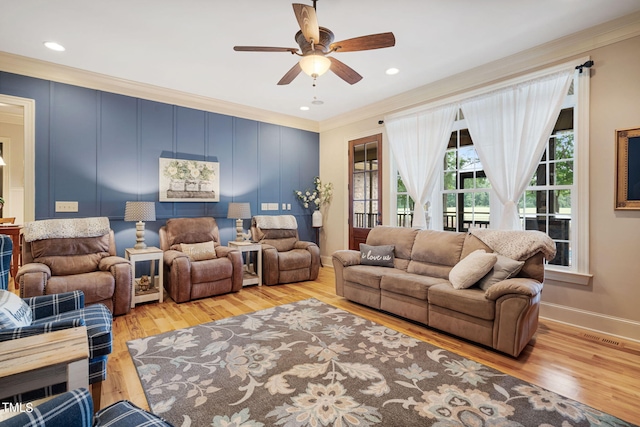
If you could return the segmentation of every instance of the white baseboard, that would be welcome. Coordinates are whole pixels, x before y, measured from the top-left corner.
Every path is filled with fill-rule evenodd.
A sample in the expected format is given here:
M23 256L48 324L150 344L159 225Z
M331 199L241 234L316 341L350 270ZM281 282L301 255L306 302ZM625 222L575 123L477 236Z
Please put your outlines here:
M540 309L540 317L546 319L563 323L580 328L613 336L640 343L640 322L610 316L546 302L542 302Z
M332 259L332 257L330 256L321 256L321 265L324 267L329 267L333 268Z

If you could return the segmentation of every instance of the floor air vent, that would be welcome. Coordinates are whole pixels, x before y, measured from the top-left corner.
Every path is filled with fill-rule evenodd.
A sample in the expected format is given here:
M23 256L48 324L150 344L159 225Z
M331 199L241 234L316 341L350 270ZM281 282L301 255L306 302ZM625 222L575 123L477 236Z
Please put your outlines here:
M583 332L582 337L591 341L597 342L606 345L616 347L621 347L621 343L620 342L615 340L608 337L604 337L597 335L589 333L584 333Z

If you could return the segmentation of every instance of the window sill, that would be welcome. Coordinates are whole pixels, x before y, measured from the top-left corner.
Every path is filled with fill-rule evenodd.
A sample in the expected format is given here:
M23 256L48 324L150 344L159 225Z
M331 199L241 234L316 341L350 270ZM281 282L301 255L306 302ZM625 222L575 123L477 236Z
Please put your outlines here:
M580 273L572 271L563 270L551 268L548 265L545 269L545 281L549 280L577 285L588 286L593 276L594 275L586 273Z

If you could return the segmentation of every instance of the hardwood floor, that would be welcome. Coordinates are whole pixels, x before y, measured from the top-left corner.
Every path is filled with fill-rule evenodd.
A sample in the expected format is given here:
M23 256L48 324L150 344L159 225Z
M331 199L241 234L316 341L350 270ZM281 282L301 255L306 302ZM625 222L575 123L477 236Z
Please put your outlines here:
M127 399L144 408L149 408L126 345L129 340L148 336L313 297L325 302L492 367L511 375L571 398L640 426L640 411L637 406L640 399L640 347L637 343L603 342L595 341L592 335L585 337L585 331L550 321L542 321L537 334L518 359L513 358L422 326L355 304L335 295L333 269L322 267L317 281L289 285L245 287L239 292L176 305L170 298L161 303L148 303L139 305L128 314L114 318L114 348L108 363L108 377L102 387L102 407L122 399Z

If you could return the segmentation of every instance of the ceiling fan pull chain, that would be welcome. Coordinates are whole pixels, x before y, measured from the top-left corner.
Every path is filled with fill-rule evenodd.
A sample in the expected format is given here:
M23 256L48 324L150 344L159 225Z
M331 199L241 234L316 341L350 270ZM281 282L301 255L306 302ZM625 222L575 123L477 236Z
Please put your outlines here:
M313 99L311 103L314 105L320 105L324 104L324 102L318 99L317 96L317 90L316 79L314 76L313 81Z

